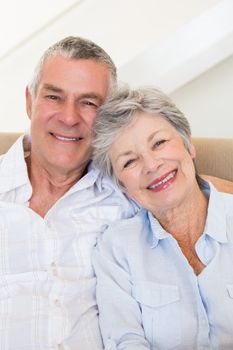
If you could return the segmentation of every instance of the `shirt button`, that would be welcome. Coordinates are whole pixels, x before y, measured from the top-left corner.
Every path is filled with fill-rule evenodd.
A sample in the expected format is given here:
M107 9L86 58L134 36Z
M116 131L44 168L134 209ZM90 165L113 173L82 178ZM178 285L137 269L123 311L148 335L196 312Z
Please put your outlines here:
M55 298L54 303L58 308L61 308L62 307L61 303L57 298L56 300Z
M51 220L47 220L47 222L46 223L48 228L52 230L54 228L53 225L52 221Z
M106 345L105 349L108 350L117 350L116 344L115 341L111 340L113 339L108 339L106 343Z
M58 276L58 272L56 263L54 262L52 262L51 265L52 274L57 277Z

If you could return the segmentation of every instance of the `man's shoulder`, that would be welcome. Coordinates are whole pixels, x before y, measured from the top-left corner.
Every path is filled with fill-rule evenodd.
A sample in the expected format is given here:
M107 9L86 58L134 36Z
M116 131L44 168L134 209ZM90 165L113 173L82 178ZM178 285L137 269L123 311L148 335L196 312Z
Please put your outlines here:
M129 200L120 190L116 188L108 178L102 176L98 170L91 164L88 169L88 173L71 189L71 194L73 195L72 206L72 216L79 222L84 222L88 225L101 225L101 227L106 228L111 223L113 223L122 218L129 218L135 215L138 210L137 205Z
M17 160L19 160L20 154L22 154L22 157L20 158L24 159L24 144L29 141L26 141L27 137L26 135L22 135L16 140L8 150L8 151L0 155L0 164L1 164L6 161L9 162L13 161L14 157ZM25 142L24 140L25 138Z
M0 168L1 166L1 165L5 156L5 154L1 154L0 157Z
M6 153L0 156L0 193L3 194L12 190L26 183L28 179L27 169L24 156L23 137L20 137L11 147Z
M95 166L92 163L89 168L89 174L95 178L95 180L93 184L94 194L98 200L99 204L97 205L102 206L100 205L114 206L118 205L123 209L121 210L128 209L133 210L134 214L138 212L139 206L133 201L129 198L112 182L110 178L103 176Z

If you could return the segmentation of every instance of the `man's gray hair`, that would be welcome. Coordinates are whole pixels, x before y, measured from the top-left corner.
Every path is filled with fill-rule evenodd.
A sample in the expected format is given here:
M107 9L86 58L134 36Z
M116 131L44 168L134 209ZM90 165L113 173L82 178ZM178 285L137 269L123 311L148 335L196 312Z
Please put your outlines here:
M109 68L111 80L111 84L115 84L117 79L117 74L116 67L110 56L99 46L90 40L79 37L75 37L69 36L59 41L50 47L45 51L43 55L40 59L36 67L33 78L29 85L29 89L31 94L35 97L40 79L43 66L45 62L49 57L54 56L62 56L69 59L74 59L81 60L79 59L93 60L100 63L105 64Z
M113 170L109 156L109 151L111 146L123 128L125 128L131 124L137 117L140 112L145 112L155 116L161 116L173 126L180 135L187 150L190 150L190 138L191 132L189 123L184 115L175 105L168 96L157 89L153 88L141 88L136 90L132 90L127 87L124 87L112 92L104 104L98 109L94 127L94 139L93 143L94 147L93 158L94 162L104 175L108 176L120 187L118 181L115 176Z

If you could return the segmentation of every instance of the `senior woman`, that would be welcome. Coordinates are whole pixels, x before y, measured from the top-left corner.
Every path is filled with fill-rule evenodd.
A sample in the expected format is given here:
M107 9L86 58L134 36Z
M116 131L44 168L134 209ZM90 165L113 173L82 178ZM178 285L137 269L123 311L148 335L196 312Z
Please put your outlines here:
M204 181L196 174L194 162L195 150L190 137L190 129L188 121L167 96L155 89L141 89L133 91L126 88L117 92L100 110L94 128L94 161L104 174L109 175L127 195L144 207L134 218L117 222L105 232L95 248L93 261L97 277L97 301L99 306L100 324L106 349L125 349L129 350L158 349L196 349L233 349L233 196L217 192L213 185Z

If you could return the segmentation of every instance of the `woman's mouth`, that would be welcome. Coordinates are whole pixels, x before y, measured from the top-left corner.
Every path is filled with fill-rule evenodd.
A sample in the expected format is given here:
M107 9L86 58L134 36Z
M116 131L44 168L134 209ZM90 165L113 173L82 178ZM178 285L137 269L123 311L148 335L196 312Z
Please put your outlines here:
M177 169L174 170L168 173L157 179L147 187L148 190L152 190L156 192L160 191L168 187L175 179L175 177L177 173Z

